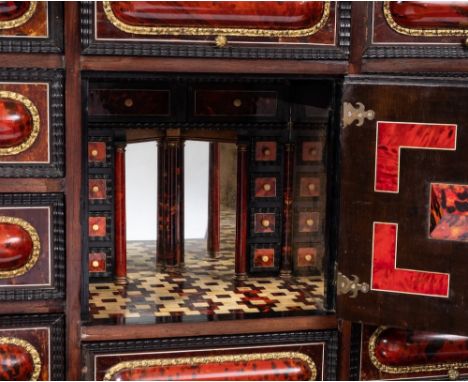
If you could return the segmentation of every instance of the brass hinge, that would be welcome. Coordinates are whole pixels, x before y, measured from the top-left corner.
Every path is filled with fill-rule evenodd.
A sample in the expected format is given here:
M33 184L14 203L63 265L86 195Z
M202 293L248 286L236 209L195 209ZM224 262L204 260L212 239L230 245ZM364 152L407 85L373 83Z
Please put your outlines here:
M354 275L351 276L351 279L344 275L340 271L337 274L337 295L344 295L350 293L350 298L356 298L359 292L363 293L367 293L370 291L370 287L368 283L364 282L360 283L358 276Z
M356 126L362 126L365 119L369 120L373 120L375 117L375 112L370 109L365 111L365 106L361 102L357 102L355 108L350 102L343 102L343 119L342 121L344 129L354 123L354 121L357 121Z

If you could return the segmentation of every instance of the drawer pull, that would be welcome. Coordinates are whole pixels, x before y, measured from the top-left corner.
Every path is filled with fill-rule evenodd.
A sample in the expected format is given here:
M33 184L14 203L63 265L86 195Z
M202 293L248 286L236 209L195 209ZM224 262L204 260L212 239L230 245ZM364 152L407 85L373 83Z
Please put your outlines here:
M307 219L306 222L307 226L313 226L314 222L315 221L311 218Z
M263 186L263 189L268 192L269 191L271 190L271 185L267 183L266 182Z
M262 255L262 260L265 264L266 263L269 261L269 256L264 255L263 257Z
M312 255L309 254L305 256L305 260L308 262L311 262L312 258Z
M236 98L235 100L234 98L233 104L234 106L238 108L238 107L242 106L242 100L238 98Z
M124 104L125 106L130 108L131 107L132 107L134 103L132 99L130 98L126 98L124 102Z
M215 43L217 47L221 48L226 46L228 42L226 36L220 35L218 35L215 39Z
M93 232L94 231L98 231L99 229L99 225L98 224L94 224L92 227Z
M92 263L92 267L94 268L98 268L99 266L99 261L97 260L93 260Z
M315 184L311 183L308 184L308 189L310 192L314 192L316 188Z
M270 225L270 221L267 219L263 219L261 222L262 226L266 228L268 228Z
M96 157L98 154L98 150L94 149L91 151L91 155L94 157Z
M265 156L269 156L271 154L271 150L268 148L264 148L263 151L263 155Z
M94 193L98 193L99 191L99 187L97 186L93 186L92 189L93 194Z

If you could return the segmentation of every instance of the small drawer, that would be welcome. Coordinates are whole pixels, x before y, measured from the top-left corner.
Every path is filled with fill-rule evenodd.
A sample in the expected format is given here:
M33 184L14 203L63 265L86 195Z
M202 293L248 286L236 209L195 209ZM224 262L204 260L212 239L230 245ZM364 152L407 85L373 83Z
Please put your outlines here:
M90 273L95 273L106 272L106 259L107 257L105 252L104 251L100 252L95 251L97 252L90 252L88 258L88 269Z
M109 201L110 197L109 193L108 180L104 178L95 178L89 179L88 186L88 197L91 203L101 203Z
M275 91L259 91L237 90L224 90L198 89L194 91L195 105L194 116L199 117L251 117L272 118L276 117L278 108L278 93Z
M323 146L322 142L316 141L308 141L302 143L301 154L301 160L304 162L312 162L321 161L322 159Z
M277 195L276 185L277 181L276 182L276 177L256 177L255 180L255 191L254 195L258 198L269 198L276 197Z
M299 196L302 197L316 197L320 196L320 178L316 177L302 176L300 177L299 186Z
M89 142L88 145L88 161L91 165L100 164L105 164L107 160L107 146L105 142Z
M107 218L106 216L91 216L89 217L88 226L88 233L91 239L92 238L105 238L109 235L107 233L108 229L108 225Z
M161 90L147 89L90 89L89 96L88 111L90 117L97 116L153 116L166 117L170 115L170 91L165 89Z
M269 162L276 161L277 159L277 144L276 142L266 141L262 141L260 142L256 142L255 147L255 160L261 162Z
M315 267L317 263L318 256L318 252L317 248L312 246L307 246L309 247L301 247L297 248L296 255L296 265L298 268L311 267Z
M259 234L257 233L267 234L271 233L275 233L276 227L276 213L254 213L254 233Z
M254 268L274 268L275 266L275 249L273 248L256 248L254 249L253 258L253 262Z
M310 233L319 231L320 223L320 216L319 212L299 212L298 217L298 229L297 229L299 233Z

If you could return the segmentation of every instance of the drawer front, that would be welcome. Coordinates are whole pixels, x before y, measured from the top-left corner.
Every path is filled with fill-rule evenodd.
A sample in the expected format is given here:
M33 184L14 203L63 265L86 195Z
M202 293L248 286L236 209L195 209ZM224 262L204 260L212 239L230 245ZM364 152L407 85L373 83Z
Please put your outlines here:
M195 117L246 117L269 118L276 118L278 111L278 93L275 91L257 91L235 90L216 90L198 89L194 91L194 111L193 113Z
M26 1L22 2L11 2L2 4L0 8L0 52L14 52L35 53L40 52L57 53L63 51L63 8L62 4L43 1Z
M64 266L65 262L64 249L64 214L63 195L57 194L1 194L0 202L0 300L19 300L63 298L64 294Z
M229 336L205 338L192 338L189 342L195 341L192 348L186 348L187 339L150 340L144 351L139 349L142 343L138 341L130 342L124 347L114 348L111 344L85 344L84 354L89 371L85 378L93 380L153 380L157 379L172 380L321 380L335 376L332 363L336 355L332 346L336 338L335 332L300 332L296 333L284 333L280 336L284 342L278 342L280 335L270 335ZM296 342L291 340L297 338ZM227 346L223 347L224 342Z
M371 16L372 23L368 41L369 47L363 54L367 58L414 57L429 57L448 58L453 57L462 58L468 56L465 46L465 41L468 34L468 19L467 15L468 7L467 3L445 2L440 1L428 2L405 1L401 2L383 1L385 2L369 2L368 11Z
M4 316L0 318L0 379L9 381L34 380L46 381L51 380L63 380L64 376L64 323L63 317L54 315L38 315L28 316Z
M82 40L85 54L119 54L138 55L243 58L326 59L346 59L348 53L350 5L326 1L286 3L274 2L158 2L105 1L94 4L84 4L82 15Z
M20 70L6 69L0 77L0 177L58 177L63 175L64 134L63 121L63 79L62 72L57 70L44 70L38 73L28 70Z
M468 362L466 362L468 356L467 337L438 333L370 326L361 327L362 333L359 343L359 348L361 355L361 361L359 365L352 365L352 368L359 369L359 380L393 379L402 379L406 380L417 379L431 380L436 379L465 379L468 375Z
M92 89L89 91L88 104L88 111L90 118L102 116L133 116L140 117L144 116L159 117L167 117L171 114L170 105L170 90L130 89Z

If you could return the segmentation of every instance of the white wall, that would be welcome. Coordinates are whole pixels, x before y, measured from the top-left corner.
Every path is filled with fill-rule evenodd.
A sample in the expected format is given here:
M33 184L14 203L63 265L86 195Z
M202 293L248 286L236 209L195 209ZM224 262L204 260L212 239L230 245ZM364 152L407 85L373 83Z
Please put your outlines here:
M156 240L157 230L157 146L156 142L147 142L143 143L128 144L126 152L126 196L127 218L127 240ZM205 238L207 228L208 210L208 175L209 143L205 142L187 141L185 145L185 239Z

